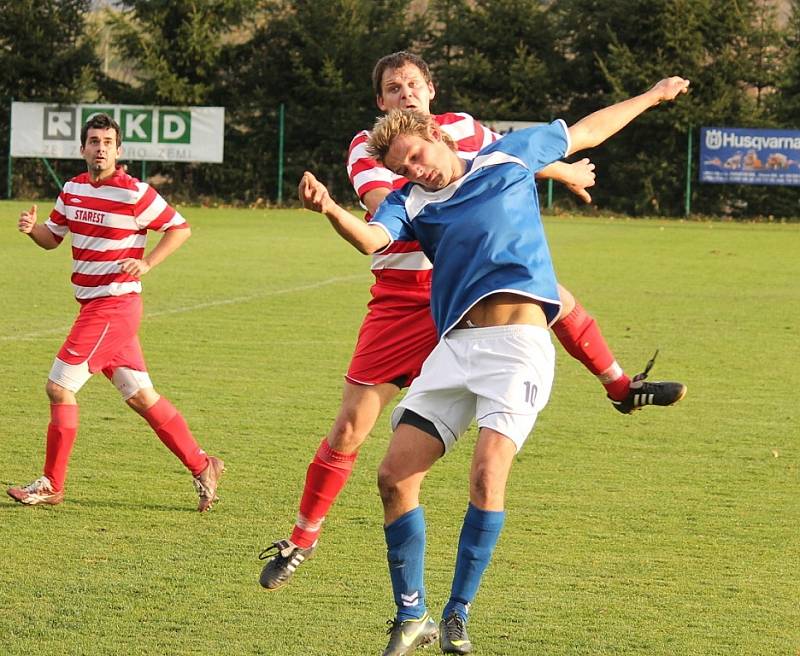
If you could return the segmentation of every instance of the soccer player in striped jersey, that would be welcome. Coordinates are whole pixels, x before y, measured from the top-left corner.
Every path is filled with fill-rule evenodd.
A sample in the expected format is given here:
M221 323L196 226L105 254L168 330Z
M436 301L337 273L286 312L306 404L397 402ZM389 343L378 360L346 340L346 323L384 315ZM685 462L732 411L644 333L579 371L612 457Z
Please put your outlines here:
M590 115L569 128L560 120L543 127L520 130L483 148L471 162L459 157L454 142L427 113L394 109L376 123L367 152L410 182L388 196L367 225L332 201L325 187L307 171L298 190L305 207L324 214L339 234L364 253L382 252L397 240L416 239L435 268L431 293L432 316L440 339L392 416L393 434L377 478L384 509L384 526L391 583L397 610L384 656L403 656L439 638L443 653L465 654L473 650L466 628L469 611L504 524L505 489L511 465L549 398L554 372L554 351L547 329L558 319L562 305L540 216L533 174L552 161L600 144L646 110L688 91L689 82L676 76L661 81L644 93ZM451 592L438 629L427 608L424 583L425 519L419 500L421 483L432 465L453 446L475 418L479 431L471 465L469 501L459 540Z
M88 171L66 182L47 221L37 224L37 207L21 213L17 228L45 250L55 249L69 232L72 236L73 273L72 280L80 310L68 336L56 357L46 384L51 416L46 435L46 451L43 475L28 485L8 488L7 494L24 505L57 504L63 501L68 461L78 431L77 393L93 374L101 371L118 389L124 401L147 421L161 441L178 457L191 474L199 498L198 511L207 511L217 498L216 489L225 464L220 459L206 454L198 445L181 413L164 397L156 393L148 373L137 334L142 314L141 277L179 248L191 234L187 221L150 186L128 175L117 162L121 152L121 127L109 116L99 113L88 120L81 130L81 149ZM145 255L148 229L163 234L158 243Z
M372 258L372 269L375 279L368 308L345 379L342 403L336 419L309 466L295 525L290 538L275 543L261 554L265 558L272 557L263 570L260 584L269 589L280 587L291 577L298 566L313 555L324 518L351 473L357 453L385 406L418 375L422 363L438 341L429 308L432 266L416 239L398 239ZM632 382L617 363L594 320L564 287L558 286L563 310L553 329L568 352L600 379L617 410L627 413L645 404L670 405L685 393L685 387L678 383ZM372 75L377 107L385 112L394 109L410 109L428 114L436 92L426 61L415 55L404 51L388 55L377 62ZM408 182L368 156L366 145L370 132L360 131L351 141L347 167L353 187L368 213L365 219L369 220L385 197ZM432 115L435 121L456 144L459 155L466 160L474 158L478 151L500 137L464 112ZM591 200L586 188L594 183L594 166L586 159L573 165L555 161L537 173L538 177L551 177L562 182L587 203Z

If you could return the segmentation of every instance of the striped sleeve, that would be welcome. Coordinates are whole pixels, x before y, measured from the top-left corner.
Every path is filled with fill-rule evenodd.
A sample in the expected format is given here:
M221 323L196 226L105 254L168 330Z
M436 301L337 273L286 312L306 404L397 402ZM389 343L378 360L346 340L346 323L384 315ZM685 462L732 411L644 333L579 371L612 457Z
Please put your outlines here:
M381 188L392 191L394 180L398 177L381 165L367 154L366 145L369 138L369 131L361 131L352 140L349 149L347 166L348 176L355 192L360 199L371 190Z
M134 212L136 223L140 228L164 232L174 229L189 228L188 224L179 212L168 204L165 199L146 183L140 181L137 186L141 195L135 205Z
M69 229L65 212L65 208L63 200L63 189L57 199L54 207L44 225L54 236L59 243L62 241Z

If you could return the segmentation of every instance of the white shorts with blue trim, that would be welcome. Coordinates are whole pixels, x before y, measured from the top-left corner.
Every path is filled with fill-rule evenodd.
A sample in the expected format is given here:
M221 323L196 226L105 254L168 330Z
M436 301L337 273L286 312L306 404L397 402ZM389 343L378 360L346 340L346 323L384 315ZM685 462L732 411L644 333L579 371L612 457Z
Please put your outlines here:
M392 430L396 429L405 408L432 422L438 431L447 452L467 429L474 417L479 428L490 428L506 436L514 442L518 452L533 428L537 417L549 399L554 375L555 352L547 329L529 324L451 330L437 345L425 361L420 374L412 383L406 395L393 412L391 418Z

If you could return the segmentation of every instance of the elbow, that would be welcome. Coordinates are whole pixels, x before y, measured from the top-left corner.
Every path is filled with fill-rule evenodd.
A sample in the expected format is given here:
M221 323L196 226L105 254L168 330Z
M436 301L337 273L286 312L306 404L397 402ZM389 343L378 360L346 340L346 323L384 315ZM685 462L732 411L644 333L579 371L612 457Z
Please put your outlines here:
M573 154L593 147L597 145L596 136L588 127L577 125L570 128L569 133L570 147L569 154Z
M373 239L363 244L363 253L367 255L372 255L388 247L391 241L383 235L378 236L372 235L379 238Z

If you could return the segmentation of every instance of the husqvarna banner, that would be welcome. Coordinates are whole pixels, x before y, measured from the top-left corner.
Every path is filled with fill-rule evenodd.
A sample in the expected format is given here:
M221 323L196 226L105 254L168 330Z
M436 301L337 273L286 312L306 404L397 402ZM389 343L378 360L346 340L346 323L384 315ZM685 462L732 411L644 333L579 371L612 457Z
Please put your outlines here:
M80 132L83 125L90 117L98 113L107 113L119 123L122 133L123 151L121 159L128 160L199 162L223 162L224 124L224 107L163 107L95 104L67 105L13 102L11 116L11 157L37 157L71 159L80 159Z
M707 127L700 130L700 182L800 186L800 131L765 129Z

